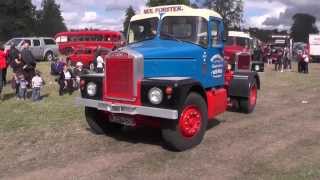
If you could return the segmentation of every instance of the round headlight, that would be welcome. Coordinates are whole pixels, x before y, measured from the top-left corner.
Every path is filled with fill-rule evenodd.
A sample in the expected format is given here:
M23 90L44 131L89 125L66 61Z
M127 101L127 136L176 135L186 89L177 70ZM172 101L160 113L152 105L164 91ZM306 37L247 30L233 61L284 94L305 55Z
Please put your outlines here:
M259 65L255 65L255 70L257 71L261 70L260 69Z
M230 64L228 64L227 67L228 70L232 70L232 65Z
M87 94L90 96L95 96L97 91L97 85L94 83L93 82L89 82L87 85L87 89L86 87L87 91Z
M156 87L153 87L153 88L149 90L148 97L151 103L156 105L161 103L161 102L163 98L163 94L162 90Z

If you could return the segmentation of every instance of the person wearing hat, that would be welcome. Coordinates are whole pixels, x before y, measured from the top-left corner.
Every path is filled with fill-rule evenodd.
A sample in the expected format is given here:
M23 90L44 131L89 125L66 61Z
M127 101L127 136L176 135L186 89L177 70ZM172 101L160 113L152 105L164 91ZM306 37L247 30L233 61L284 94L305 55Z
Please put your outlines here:
M80 76L86 74L87 72L83 67L83 63L81 62L77 62L76 64L76 68L74 69L74 73L73 73L76 79L76 87L74 88L78 89L80 84Z

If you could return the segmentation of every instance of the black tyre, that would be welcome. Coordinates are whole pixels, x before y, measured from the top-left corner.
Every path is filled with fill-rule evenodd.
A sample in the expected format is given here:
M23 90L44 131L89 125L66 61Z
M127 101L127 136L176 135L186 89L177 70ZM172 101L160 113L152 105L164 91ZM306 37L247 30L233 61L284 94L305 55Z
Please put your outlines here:
M54 60L54 56L52 52L50 51L48 51L45 55L45 56L44 60L46 61L50 61L49 62Z
M111 133L120 130L122 127L122 125L111 123L108 120L106 116L102 114L102 112L94 108L89 107L85 107L85 112L86 120L89 126L95 134L102 134Z
M207 126L208 121L207 114L207 106L205 100L198 94L194 93L190 93L186 99L184 104L179 113L179 118L177 121L171 120L167 120L163 122L162 129L162 136L165 142L170 149L177 151L183 151L191 148L196 146L201 143L205 133Z
M250 88L249 97L247 98L240 99L240 107L242 112L247 113L247 114L252 113L255 108L257 99L257 87L256 83L253 83Z

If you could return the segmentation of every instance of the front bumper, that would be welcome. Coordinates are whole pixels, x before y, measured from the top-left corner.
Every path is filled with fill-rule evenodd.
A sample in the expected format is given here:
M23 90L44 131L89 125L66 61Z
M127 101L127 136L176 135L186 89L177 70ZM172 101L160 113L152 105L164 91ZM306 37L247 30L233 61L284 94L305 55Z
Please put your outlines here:
M167 119L176 120L178 119L178 112L177 110L173 110L160 108L156 108L143 106L139 106L123 104L114 104L103 101L98 100L94 100L82 98L76 98L76 103L79 105L83 105L87 107L89 107L96 108L100 110L105 111L112 113L124 114L131 115L140 115L154 117Z

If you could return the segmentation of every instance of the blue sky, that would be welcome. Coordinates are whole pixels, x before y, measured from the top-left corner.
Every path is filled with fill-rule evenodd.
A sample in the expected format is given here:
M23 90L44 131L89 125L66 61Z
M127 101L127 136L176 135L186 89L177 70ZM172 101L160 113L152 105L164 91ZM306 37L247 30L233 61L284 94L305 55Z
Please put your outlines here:
M145 7L146 0L55 0L61 6L62 14L69 29L70 28L94 28L116 30L121 30L126 8L130 5L132 5L138 13ZM301 10L301 12L310 12L310 8L314 10L313 15L320 18L320 13L316 7L320 7L320 1L316 0L244 0L244 22L243 26L248 27L273 28L278 28L285 29L289 28L292 22L291 19L292 14ZM42 0L32 0L35 5L40 6Z

